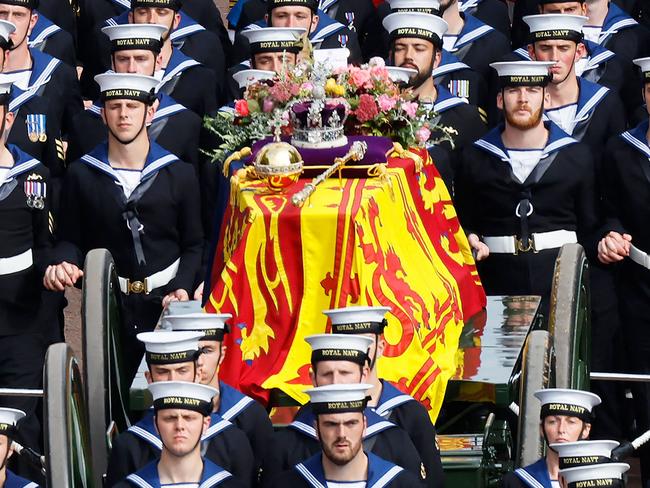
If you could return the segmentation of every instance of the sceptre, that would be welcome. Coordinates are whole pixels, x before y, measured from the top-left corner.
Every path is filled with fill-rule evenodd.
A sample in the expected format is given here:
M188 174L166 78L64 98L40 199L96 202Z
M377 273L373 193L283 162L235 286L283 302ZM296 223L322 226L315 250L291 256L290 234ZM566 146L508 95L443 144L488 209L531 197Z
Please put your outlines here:
M355 141L351 146L348 152L344 156L336 158L331 166L321 174L316 177L301 190L292 196L292 204L298 207L302 206L315 190L317 186L327 179L338 170L342 169L349 161L360 161L364 157L367 150L367 143L364 141Z

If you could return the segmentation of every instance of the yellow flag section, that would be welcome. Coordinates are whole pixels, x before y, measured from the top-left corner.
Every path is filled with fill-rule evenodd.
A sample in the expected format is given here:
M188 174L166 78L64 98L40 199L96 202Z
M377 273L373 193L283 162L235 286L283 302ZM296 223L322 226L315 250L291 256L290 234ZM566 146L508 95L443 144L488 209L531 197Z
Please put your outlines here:
M448 380L456 368L455 360L464 314L477 312L486 303L464 234L458 225L448 193L425 151L421 157L414 155L389 158L389 164L372 168L373 177L350 179L333 178L321 184L302 208L294 207L289 200L309 180L301 180L282 194L270 194L264 184L241 171L234 183L223 238L223 263L215 262L213 286L207 309L233 313L235 326L227 340L228 352L222 372L224 380L265 401L269 391L276 387L301 402L309 400L303 391L309 384L310 349L304 337L329 330L330 326L322 310L353 305L381 305L390 307L385 335L387 346L378 364L380 375L425 404L433 421L439 412Z

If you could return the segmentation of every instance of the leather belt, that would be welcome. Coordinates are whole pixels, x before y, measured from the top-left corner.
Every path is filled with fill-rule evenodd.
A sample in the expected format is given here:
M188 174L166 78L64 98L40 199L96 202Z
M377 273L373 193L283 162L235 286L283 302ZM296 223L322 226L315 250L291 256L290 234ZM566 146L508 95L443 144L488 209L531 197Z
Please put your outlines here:
M566 243L577 243L577 236L574 231L560 230L537 233L532 233L527 246L524 246L521 239L516 236L485 236L482 240L488 246L490 253L503 254L515 254L530 252L537 252L542 250L559 248Z
M148 294L155 289L167 285L176 275L178 270L180 259L179 258L166 268L151 275L140 281L132 280L122 277L118 277L121 291L126 294L138 294L143 293Z
M634 262L646 268L646 269L650 269L650 256L645 252L633 245L630 246L629 258Z
M22 253L14 256L4 258L0 258L0 275L6 275L25 270L32 266L33 262L33 254L31 248Z

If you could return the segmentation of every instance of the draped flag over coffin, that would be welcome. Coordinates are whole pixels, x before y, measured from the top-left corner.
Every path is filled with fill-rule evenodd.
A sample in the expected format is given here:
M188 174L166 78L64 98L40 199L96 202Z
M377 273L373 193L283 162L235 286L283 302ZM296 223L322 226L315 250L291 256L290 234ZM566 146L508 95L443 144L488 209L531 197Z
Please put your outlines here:
M379 365L379 374L427 405L434 421L443 399L446 383L456 368L455 359L463 320L485 307L485 299L464 233L460 227L447 190L425 150L393 156L377 177L352 179L331 178L321 185L303 207L293 207L290 197L305 186L304 178L281 194L270 194L262 182L246 178L244 169L232 180L231 199L225 215L212 272L212 290L205 310L233 313L232 332L225 338L228 352L220 374L224 381L265 402L271 389L278 388L301 402L308 400L303 390L309 384L310 349L303 337L330 330L322 310L353 305L383 305L391 308L385 335L387 346Z

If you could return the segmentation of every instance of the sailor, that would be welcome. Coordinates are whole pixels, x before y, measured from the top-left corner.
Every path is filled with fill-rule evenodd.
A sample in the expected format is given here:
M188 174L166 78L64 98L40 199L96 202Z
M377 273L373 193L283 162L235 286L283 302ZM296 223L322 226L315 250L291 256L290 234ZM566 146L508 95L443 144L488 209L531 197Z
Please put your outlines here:
M351 63L359 63L362 59L361 51L356 33L341 23L334 20L318 9L318 2L314 0L267 0L267 11L263 20L247 25L243 30L259 29L265 27L296 27L306 29L309 34L309 39L316 49L324 49L346 47L350 52L349 58ZM232 61L241 62L249 58L249 49L245 38L239 32L235 37Z
M650 154L648 117L644 122L614 138L607 145L604 158L607 164L604 168L603 180L609 183L603 188L606 218L601 240L598 245L598 260L611 268L617 262L619 304L621 315L622 336L626 345L628 366L631 372L646 374L650 371L650 362L647 355L649 334L647 329L650 291L650 260L647 254L650 250L650 236L647 225L646 199L650 194L650 174L647 167ZM633 386L636 421L641 432L650 428L649 410L650 402L650 389L644 382ZM635 59L635 64L639 66L645 81L642 88L647 111L650 115L650 58ZM641 450L642 477L645 484L650 478L650 456Z
M580 241L587 248L598 223L594 182L594 166L589 148L569 136L551 121L543 121L542 114L549 97L545 88L551 77L549 70L553 63L527 61L493 63L492 67L498 72L501 88L497 96L497 106L504 111L505 122L497 126L463 152L456 174L456 207L470 244L476 253L479 274L488 295L541 295L545 306L550 293L555 260L562 244Z
M372 339L367 337L335 334L320 334L306 337L312 349L310 377L314 386L339 385L364 381L368 374L368 352ZM263 474L265 484L270 481L280 472L291 469L291 467L317 453L320 449L317 432L315 426L317 413L310 403L299 409L293 422L285 430L277 432L269 449L264 463ZM429 486L437 486L438 480L429 479L428 474L417 450L406 433L396 425L370 410L366 408L367 429L363 438L365 450L400 466L411 473Z
M510 19L507 3L500 0L459 0L459 12L471 15L497 30L510 40Z
M113 485L118 488L134 487L143 488L152 488L178 486L203 488L218 486L226 488L240 488L247 485L227 470L201 455L201 442L211 427L211 419L212 399L216 392L214 388L196 383L166 381L149 384L149 389L153 398L153 407L152 428L159 434L160 459L154 459L134 473L129 474L125 480Z
M47 99L52 105L56 117L65 135L74 115L83 109L77 76L75 68L35 48L29 48L29 36L38 18L36 11L38 0L0 0L0 18L11 21L16 26L16 30L11 34L12 46L4 64L3 72L9 75L16 86L24 91L33 91Z
M476 107L468 104L466 100L454 96L443 86L435 84L431 73L440 65L442 40L447 28L446 22L438 16L424 13L408 12L397 12L389 15L383 21L384 28L390 33L391 42L390 59L396 67L415 69L417 73L412 77L407 86L412 88L419 101L439 116L439 124L453 129L457 132L453 137L453 144L447 142L442 144L445 149L452 154L452 169L463 148L477 139L487 130ZM432 139L442 135L434 133ZM441 175L445 173L439 168ZM447 186L451 188L447 180Z
M272 71L279 74L283 69L287 70L296 64L297 55L301 48L299 38L307 31L303 28L296 28L267 27L245 31L241 34L248 40L250 59L228 69L229 100L233 100L240 97L240 90L239 83L232 77L237 73L243 70L251 68L257 70Z
M317 487L348 486L373 488L386 487L413 487L421 484L417 476L369 451L364 445L368 429L366 391L372 386L367 384L345 384L343 385L330 385L313 388L306 391L310 396L314 419L311 427L318 439L318 452L270 480L269 488L300 487Z
M153 116L155 78L136 74L109 73L96 76L102 92L102 116L109 130L108 141L99 145L68 168L65 180L56 254L44 277L47 289L61 290L76 283L83 273L80 268L88 251L97 248L108 248L115 261L121 289L122 346L126 360L125 377L132 378L136 371L143 349L135 337L137 333L153 329L164 306L175 300L187 300L195 287L195 278L200 267L203 241L200 217L200 200L197 190L198 184L194 169L150 140L144 126Z
M214 406L213 410L222 418L232 423L238 428L245 433L252 448L255 460L255 473L259 473L264 456L273 436L273 427L266 411L262 405L225 383L219 380L219 369L225 357L226 349L223 343L224 334L228 332L226 321L233 317L229 314L214 314L204 313L197 302L186 302L196 304L196 308L189 313L179 314L170 313L163 317L163 326L168 326L175 331L201 331L204 335L199 339L200 354L197 361L199 376L198 382L217 388L218 393L213 400Z
M372 385L368 406L384 418L396 424L407 433L421 457L427 476L427 486L444 486L444 476L439 452L436 442L436 430L425 407L411 396L400 391L388 381L379 378L377 363L382 356L386 346L384 331L386 324L385 315L390 309L386 307L356 306L329 310L323 312L330 319L332 333L367 337L371 339L369 351L369 371L364 381Z
M624 488L626 485L624 475L631 467L625 463L603 463L592 465L572 468L562 469L559 474L560 478L560 486L563 488L571 488L581 486L596 486L601 487Z
M0 407L0 488L39 488L38 484L18 476L6 467L10 458L14 455L15 451L14 441L18 430L17 423L25 417L25 413L19 410L10 408Z
M164 93L159 93L153 105L155 112L151 122L147 128L150 139L160 144L163 148L176 155L183 161L191 164L198 172L199 158L199 135L201 128L201 120L199 116ZM103 33L110 39L112 64L113 70L118 73L131 73L152 76L159 67L158 63L164 26L144 24L129 24L102 28ZM100 143L106 140L108 132L101 116L101 102L96 102L86 110L75 117L72 128L69 134L68 160L73 161L90 151Z
M541 402L540 421L540 428L547 446L559 443L574 442L587 439L590 433L593 408L601 402L596 394L578 390L558 389L537 390L534 395ZM504 488L517 488L521 487L540 488L553 488L558 486L559 458L556 450L549 448L543 458L528 466L517 469L513 472L505 475L501 483Z
M145 344L146 379L149 384L172 381L198 382L200 368L197 363L200 355L199 340L202 336L203 332L181 331L157 331L138 334L138 340ZM112 486L122 480L129 474L138 470L159 457L162 449L162 443L155 425L153 409L144 413L142 419L117 436L113 442L106 474L106 485ZM216 413L211 413L210 427L201 437L201 455L227 470L245 486L251 486L253 473L253 453L245 434L232 424Z
M76 56L74 40L72 34L53 22L41 12L34 12L38 19L29 34L29 40L28 44L30 48L37 49L53 57L61 60L70 66L76 69ZM39 2L39 8L41 7Z
M49 172L43 164L14 145L7 143L7 135L15 121L15 115L8 110L11 82L0 83L0 133L2 140L0 147L0 235L0 358L0 388L28 388L37 389L42 387L42 374L49 329L56 320L51 308L43 305L47 293L43 288L40 277L49 259L52 237L49 217L50 197L50 183ZM40 436L40 424L36 415L37 399L29 397L2 397L2 405L19 408L27 414L21 433L21 442L32 448L37 448Z

